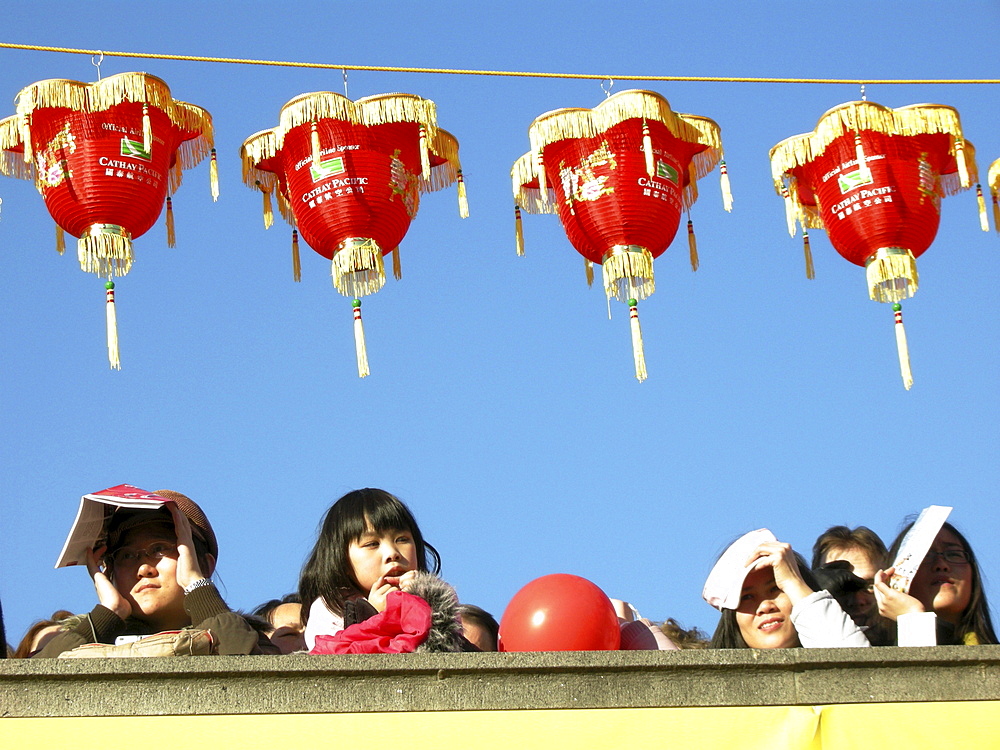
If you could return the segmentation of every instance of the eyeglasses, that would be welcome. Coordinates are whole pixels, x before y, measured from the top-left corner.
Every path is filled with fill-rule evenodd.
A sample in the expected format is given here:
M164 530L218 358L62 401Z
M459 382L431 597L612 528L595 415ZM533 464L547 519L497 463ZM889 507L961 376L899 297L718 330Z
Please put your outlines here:
M148 559L154 562L154 564L165 557L175 558L178 552L176 544L159 541L144 549L120 548L107 557L114 567L125 567L137 565L140 561Z
M938 556L942 558L947 562L958 565L969 564L971 560L968 552L963 549L948 549L943 551L930 550L925 557L925 561L934 562Z

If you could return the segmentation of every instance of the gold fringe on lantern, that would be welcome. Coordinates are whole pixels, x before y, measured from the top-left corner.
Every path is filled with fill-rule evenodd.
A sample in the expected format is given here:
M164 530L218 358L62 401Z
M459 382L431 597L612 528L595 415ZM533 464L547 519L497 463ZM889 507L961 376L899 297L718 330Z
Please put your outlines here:
M419 133L419 139L418 144L421 166L421 174L423 180L430 180L430 159L428 149L428 137L426 128L420 126Z
M424 127L428 141L433 143L437 133L436 116L436 106L433 101L409 94L394 93L371 96L353 102L345 96L332 92L317 92L300 95L283 105L279 118L279 126L274 131L278 149L283 145L285 134L295 127L325 119L335 119L368 126L401 122L411 122Z
M421 176L418 180L420 191L424 193L436 191L445 188L458 181L461 170L461 165L459 157L459 145L457 140L451 133L439 128L435 138L430 144L430 151L441 160L437 163L431 163L430 177L427 181Z
M65 234L64 230L60 225L56 224L55 226L56 234L56 251L61 257L65 252Z
M813 280L815 277L814 265L808 231L804 226L803 228L803 246L805 262L805 270L807 279Z
M370 374L363 323L361 315L361 303L359 299L355 299L353 308L354 320L354 329L356 349L356 356L358 368L358 373L360 378L366 377Z
M871 299L880 302L889 302L896 303L913 296L917 291L919 283L915 257L909 249L897 247L882 247L866 261L866 276Z
M350 297L360 297L377 292L385 283L384 261L381 249L373 239L353 237L343 240L334 253L332 263L332 276L334 285L341 294Z
M392 263L393 275L396 280L402 280L401 261L399 251L399 245L391 251L392 259Z
M907 339L902 319L901 306L895 303L894 308L895 325L894 323L897 351L902 379L905 389L908 390L913 386L913 379L910 362Z
M1000 196L997 195L1000 190L1000 159L996 159L990 166L988 171L987 180L990 190L993 207L994 230L1000 233Z
M643 382L647 377L647 373L644 355L644 347L637 307L634 300L630 300L630 326L636 377L639 382Z
M981 185L977 183L976 187L980 224L982 231L987 232L989 231L989 225L985 202Z
M829 110L822 116L813 132L791 137L779 143L771 151L772 175L777 189L782 176L796 167L807 164L820 155L836 139L846 134L869 130L891 135L911 135L945 133L952 135L956 146L961 142L967 147L963 137L958 113L954 108L943 105L921 104L893 109L869 101L856 101L843 104ZM972 177L974 170L973 160L966 153L964 163L958 169L965 168Z
M697 271L700 265L694 228L692 220L689 217L687 224L690 263L693 272Z
M106 284L106 321L108 354L110 367L117 370L121 370L117 323L114 290L114 283L109 280Z
M297 230L293 229L292 234L292 259L293 281L297 283L301 281L301 265L299 247L299 240Z
M655 292L655 282L653 272L653 257L647 248L635 245L615 245L602 259L603 282L606 295L609 300L613 298L626 303L631 297L641 301Z
M22 117L17 115L0 120L0 174L19 179L34 179L34 165L30 158L26 160L22 153L17 153L12 150L24 147L24 139L22 135ZM30 131L24 130L27 135L30 141Z
M133 261L131 235L121 226L109 224L95 224L90 226L78 240L78 258L81 268L85 272L94 273L103 278L126 275L130 269Z
M536 158L533 152L529 152L518 159L512 167L511 172L513 192L516 204L529 213L535 214L550 213L557 213L557 207L555 203L554 194L550 190L544 201L541 197L541 191L537 186L532 188L528 185L538 179Z
M589 289L593 286L594 279L594 275L593 262L585 258L584 260L585 272L585 277Z

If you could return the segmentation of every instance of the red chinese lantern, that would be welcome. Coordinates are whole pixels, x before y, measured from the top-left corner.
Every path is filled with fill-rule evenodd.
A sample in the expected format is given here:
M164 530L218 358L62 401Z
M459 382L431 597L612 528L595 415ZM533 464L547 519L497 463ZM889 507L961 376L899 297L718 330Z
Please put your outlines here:
M913 383L900 302L916 293L918 282L916 260L931 244L938 230L941 198L968 189L977 178L973 145L964 139L957 111L948 106L925 104L892 109L865 100L843 104L825 113L813 132L786 139L771 149L772 171L778 193L785 197L789 232L794 235L796 220L803 225L807 276L814 277L807 228L825 228L834 248L847 260L866 269L870 298L893 305L898 354L904 386L909 389ZM985 218L985 207L981 202L981 220Z
M652 91L630 90L615 94L593 109L559 109L537 117L528 130L532 149L512 166L518 254L523 254L520 212L557 213L571 244L585 258L588 284L592 282L592 264L601 264L608 303L612 297L629 305L636 376L640 382L647 377L636 303L654 292L653 259L662 254L674 239L682 212L688 212L689 251L693 270L697 270L698 260L690 209L697 199L697 180L710 172L720 160L722 150L719 127L709 118L674 113L665 98ZM731 209L732 201L724 161L721 167L726 211Z
M169 196L180 187L183 169L191 168L212 152L212 193L218 198L211 115L202 108L173 99L165 81L144 73L120 73L91 84L61 79L43 80L23 89L16 98L17 114L0 121L0 173L33 180L57 226L57 250L64 252L63 231L78 238L78 257L82 269L106 279L109 360L112 368L120 369L112 277L127 275L133 261L132 240L142 235L157 221L166 199L168 245L174 247L174 228Z
M333 284L340 293L353 299L358 376L365 377L369 372L359 298L376 292L385 284L384 256L392 252L395 277L401 278L398 247L418 209L421 193L441 189L457 181L461 217L469 216L456 139L437 126L434 102L409 94L383 94L353 101L332 91L299 95L281 109L278 127L256 133L245 141L242 148L244 182L264 195L264 227L272 225L271 194L276 193L280 213L297 231L293 230L293 277L299 281L298 233L317 253L331 260Z

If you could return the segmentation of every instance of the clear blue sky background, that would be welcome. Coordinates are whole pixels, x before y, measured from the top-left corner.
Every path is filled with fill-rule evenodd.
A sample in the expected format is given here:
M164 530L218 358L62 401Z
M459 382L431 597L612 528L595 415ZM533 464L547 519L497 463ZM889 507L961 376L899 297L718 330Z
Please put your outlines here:
M557 107L593 107L605 97L599 81L352 72L351 98L400 90L435 100L441 126L458 136L473 216L459 220L454 189L426 196L401 250L404 276L364 303L372 376L356 377L349 301L331 288L327 261L303 247L303 283L291 282L288 226L261 227L260 197L240 182L239 146L253 132L276 125L280 106L302 92L343 89L341 71L105 58L103 75L141 69L166 79L175 97L207 108L215 118L223 196L211 203L207 162L187 174L175 200L178 246L168 250L162 221L135 243L137 262L117 288L123 371L107 368L102 283L54 251L53 225L31 183L0 178L0 310L0 591L11 640L57 608L88 612L96 599L84 568L52 569L82 494L123 482L185 492L204 506L221 540L220 573L229 604L243 609L292 590L323 513L342 493L364 485L386 488L410 503L462 598L498 614L526 581L554 571L584 575L656 620L670 616L711 631L717 619L699 593L716 554L739 533L765 525L804 553L830 524L868 525L890 540L904 517L931 503L954 504L953 521L969 535L998 596L997 321L1000 237L979 231L974 193L947 198L937 241L920 260L921 291L904 306L916 384L909 393L900 386L889 307L868 301L863 271L839 258L820 230L812 234L817 279L805 280L800 238L791 239L769 175L768 149L786 137L811 130L826 109L860 97L856 85L709 83L637 84L663 93L675 110L712 117L722 129L735 199L733 214L723 212L716 172L704 181L694 210L702 267L692 274L683 235L656 263L657 293L641 307L650 378L640 385L633 377L626 308L608 322L603 292L584 283L582 264L553 216L524 216L527 257L515 257L509 168L528 149L527 128L535 117ZM984 78L1000 76L1000 13L991 2L624 2L405 2L195 3L13 3L5 10L0 42L328 63L610 74L616 91L637 87L628 74L829 78ZM871 85L867 97L890 107L931 101L957 107L983 173L1000 154L1000 90L987 85ZM97 79L89 56L0 49L0 118L14 113L12 99L21 88L44 78Z

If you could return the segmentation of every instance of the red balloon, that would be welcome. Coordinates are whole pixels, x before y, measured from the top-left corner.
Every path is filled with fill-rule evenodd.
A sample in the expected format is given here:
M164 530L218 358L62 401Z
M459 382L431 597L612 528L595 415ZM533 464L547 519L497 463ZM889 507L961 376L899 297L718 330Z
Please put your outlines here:
M535 579L516 593L501 617L499 632L499 650L504 652L543 651L582 651L617 650L620 645L620 626L611 601L599 587L582 577L566 574L552 574Z

